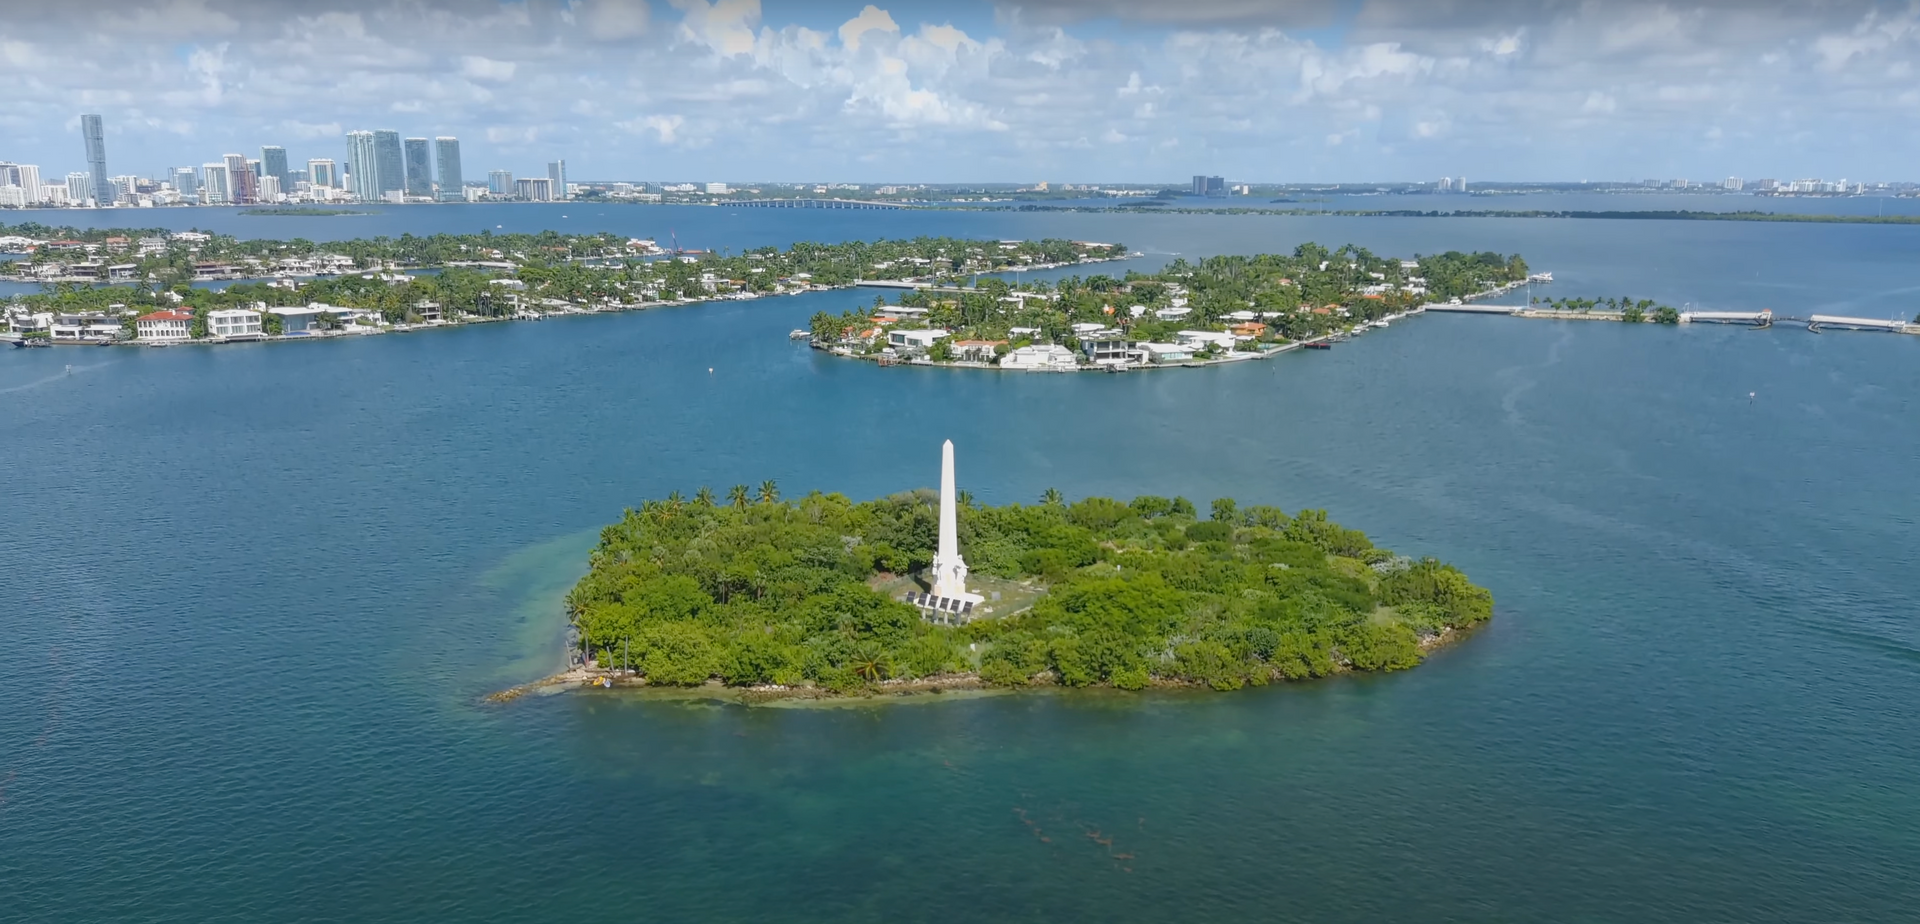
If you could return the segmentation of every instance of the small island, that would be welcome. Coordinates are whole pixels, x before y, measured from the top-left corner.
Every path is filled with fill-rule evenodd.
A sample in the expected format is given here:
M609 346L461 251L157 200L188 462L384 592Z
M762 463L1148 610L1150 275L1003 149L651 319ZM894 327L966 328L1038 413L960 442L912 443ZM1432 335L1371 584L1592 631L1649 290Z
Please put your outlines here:
M647 501L604 529L588 570L566 600L585 663L571 674L571 684L728 688L745 699L1044 686L1237 688L1356 671L1389 671L1415 667L1430 649L1492 617L1492 595L1449 564L1397 556L1313 509L1293 513L1216 498L1204 514L1183 497L1139 496L1127 502L1096 496L1069 503L1051 489L1037 504L980 505L953 491L950 443L940 493L922 489L862 503L824 492L783 500L774 482Z
M1308 242L1288 254L1222 255L1191 262L1179 257L1159 272L1027 282L985 279L972 286L920 284L909 287L892 302L882 295L869 306L841 314L816 313L806 333L814 347L842 356L893 362L1030 371L1126 370L1258 359L1300 346L1320 346L1391 322L1432 302L1459 302L1508 292L1528 281L1528 265L1519 255L1450 252L1404 260L1384 257L1351 245L1332 250Z

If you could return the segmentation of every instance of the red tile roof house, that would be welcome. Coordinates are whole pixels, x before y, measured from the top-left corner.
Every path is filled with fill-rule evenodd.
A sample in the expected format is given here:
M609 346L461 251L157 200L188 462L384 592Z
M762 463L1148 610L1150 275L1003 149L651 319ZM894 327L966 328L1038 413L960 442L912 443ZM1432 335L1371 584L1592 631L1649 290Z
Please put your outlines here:
M172 341L185 341L191 339L190 328L193 316L188 312L173 310L161 310L141 316L136 321L137 338L143 341L165 342Z

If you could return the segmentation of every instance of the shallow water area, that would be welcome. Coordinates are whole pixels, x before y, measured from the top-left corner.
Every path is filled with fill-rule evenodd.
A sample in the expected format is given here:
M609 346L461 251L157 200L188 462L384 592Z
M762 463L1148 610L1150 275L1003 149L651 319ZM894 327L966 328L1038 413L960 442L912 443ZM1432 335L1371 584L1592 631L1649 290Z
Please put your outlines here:
M1920 513L1909 470L1919 454L1920 337L1421 316L1315 354L1149 375L1022 375L873 365L830 358L785 339L813 313L871 302L871 292L828 293L381 337L163 350L0 350L0 445L14 477L0 540L0 740L0 875L8 921L521 921L614 915L754 921L1161 919L1905 921L1920 898L1911 870L1920 863L1920 611L1907 551ZM1450 559L1497 595L1495 622L1409 672L1237 691L925 697L927 707L747 708L592 690L485 705L485 694L562 667L559 603L602 525L646 498L742 483L871 497L933 483L941 438L956 441L960 486L985 502L1146 493L1320 508L1398 552ZM1553 295L1630 295L1720 304L1818 304L1910 313L1914 228L1071 215L740 216L709 208L692 233L729 246L913 232L1122 240L1157 257L1350 240L1390 254L1493 247L1557 272ZM240 219L279 237L309 218ZM385 232L429 230L408 212Z

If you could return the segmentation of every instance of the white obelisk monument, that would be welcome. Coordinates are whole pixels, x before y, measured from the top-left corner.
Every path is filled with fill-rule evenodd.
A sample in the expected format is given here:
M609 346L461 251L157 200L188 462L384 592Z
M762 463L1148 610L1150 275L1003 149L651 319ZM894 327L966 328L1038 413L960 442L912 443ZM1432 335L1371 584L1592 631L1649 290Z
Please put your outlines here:
M953 443L949 440L943 444L938 542L936 554L932 563L932 585L931 592L933 596L968 603L979 603L983 598L968 591L966 584L968 569L959 551L957 537L957 510Z

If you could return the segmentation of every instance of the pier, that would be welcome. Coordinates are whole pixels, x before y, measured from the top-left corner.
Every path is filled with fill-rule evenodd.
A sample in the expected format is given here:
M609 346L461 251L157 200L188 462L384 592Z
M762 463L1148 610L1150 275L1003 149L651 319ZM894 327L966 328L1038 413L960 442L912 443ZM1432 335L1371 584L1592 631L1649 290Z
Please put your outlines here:
M1681 313L1680 318L1681 323L1731 323L1761 326L1768 325L1775 319L1771 310L1763 310L1758 312L1693 311Z

